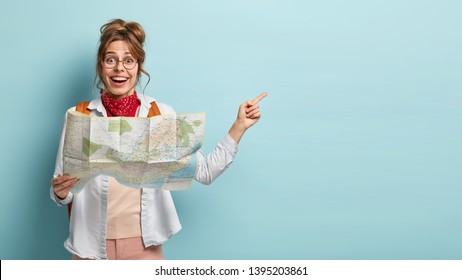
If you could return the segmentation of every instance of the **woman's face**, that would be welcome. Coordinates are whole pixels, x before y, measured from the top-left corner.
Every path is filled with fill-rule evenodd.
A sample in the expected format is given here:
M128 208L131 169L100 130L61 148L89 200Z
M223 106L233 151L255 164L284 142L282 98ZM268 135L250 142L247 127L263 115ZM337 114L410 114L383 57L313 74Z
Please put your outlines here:
M105 87L106 85L105 92L115 99L119 99L133 94L134 93L137 80L137 74L139 66L135 59L130 52L128 43L124 41L115 41L110 44L106 50L105 56L101 66Z

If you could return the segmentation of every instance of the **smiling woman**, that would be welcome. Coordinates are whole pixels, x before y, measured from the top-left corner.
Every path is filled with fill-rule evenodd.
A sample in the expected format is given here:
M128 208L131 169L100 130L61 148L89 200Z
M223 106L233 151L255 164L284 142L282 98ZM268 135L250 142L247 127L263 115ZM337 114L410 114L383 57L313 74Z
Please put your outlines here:
M63 173L63 152L65 124L57 157L54 177L51 181L50 196L59 205L71 205L70 226L69 236L64 245L67 250L73 254L74 259L163 259L162 244L179 231L181 227L170 192L153 187L157 182L143 188L128 188L113 177L102 174L90 181L81 192L74 194L70 191L79 179ZM82 102L72 109L97 117L144 117L162 114L174 114L172 107L156 101L152 98L144 95L138 96L135 89L142 74L149 75L143 68L145 57L143 46L145 36L142 26L135 22L126 22L120 19L116 19L102 26L100 44L98 51L96 83L101 90L101 97L90 102ZM228 168L238 151L238 144L245 131L256 123L260 118L259 101L267 95L263 93L251 101L246 101L240 105L237 118L227 134L218 144L211 154L204 156L200 150L197 154L198 163L194 179L203 184L210 184Z

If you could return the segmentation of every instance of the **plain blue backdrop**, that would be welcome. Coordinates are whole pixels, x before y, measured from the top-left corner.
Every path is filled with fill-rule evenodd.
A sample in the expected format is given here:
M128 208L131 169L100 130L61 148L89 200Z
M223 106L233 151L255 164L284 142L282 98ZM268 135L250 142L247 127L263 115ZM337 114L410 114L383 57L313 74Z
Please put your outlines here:
M210 0L188 1L52 1L1 0L0 33L1 145L0 218L0 259L70 259L63 247L68 225L65 208L59 208L49 198L49 182L52 175L64 112L79 101L95 98L98 94L93 85L96 52L100 26L114 18L139 21L147 33L145 65L152 78L145 93L173 106L177 112L207 112L206 137L203 150L208 153L226 133L234 120L239 104L266 90L270 95L261 102L263 119L243 137L239 154L230 169L210 187L195 182L191 191L172 193L184 229L165 244L166 259L462 259L462 148L462 72L461 2L445 0L313 1L218 1Z

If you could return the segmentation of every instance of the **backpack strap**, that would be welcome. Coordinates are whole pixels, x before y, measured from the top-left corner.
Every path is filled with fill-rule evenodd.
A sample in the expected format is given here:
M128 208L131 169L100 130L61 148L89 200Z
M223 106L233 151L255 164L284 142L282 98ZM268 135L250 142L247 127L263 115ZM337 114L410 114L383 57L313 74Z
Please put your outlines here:
M76 111L83 113L87 115L90 115L91 110L87 108L90 102L91 101L82 101L84 102L79 102L76 107ZM147 117L151 117L161 115L160 111L155 101L153 101L152 103L151 101L151 106L149 110L148 115ZM70 219L70 217L72 209L72 203L71 201L68 205L68 219Z
M149 110L148 115L147 117L151 117L161 115L160 111L155 101L153 101L152 103L151 101L151 106Z
M82 101L84 102L79 102L76 107L76 111L89 115L90 115L91 110L87 108L90 102L91 101Z

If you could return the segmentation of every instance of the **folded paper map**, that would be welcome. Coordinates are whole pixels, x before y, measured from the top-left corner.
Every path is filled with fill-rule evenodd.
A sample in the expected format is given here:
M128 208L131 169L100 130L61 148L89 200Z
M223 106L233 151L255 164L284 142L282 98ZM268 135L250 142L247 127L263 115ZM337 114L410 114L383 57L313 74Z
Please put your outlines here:
M189 188L197 170L197 161L196 152L202 147L205 123L205 113L177 114L162 115L149 118L145 117L94 117L70 110L68 110L63 153L64 173L80 179L72 190L73 194L79 192L91 180L99 175L107 175L115 177L122 184L137 188L155 188L171 190L184 190Z

